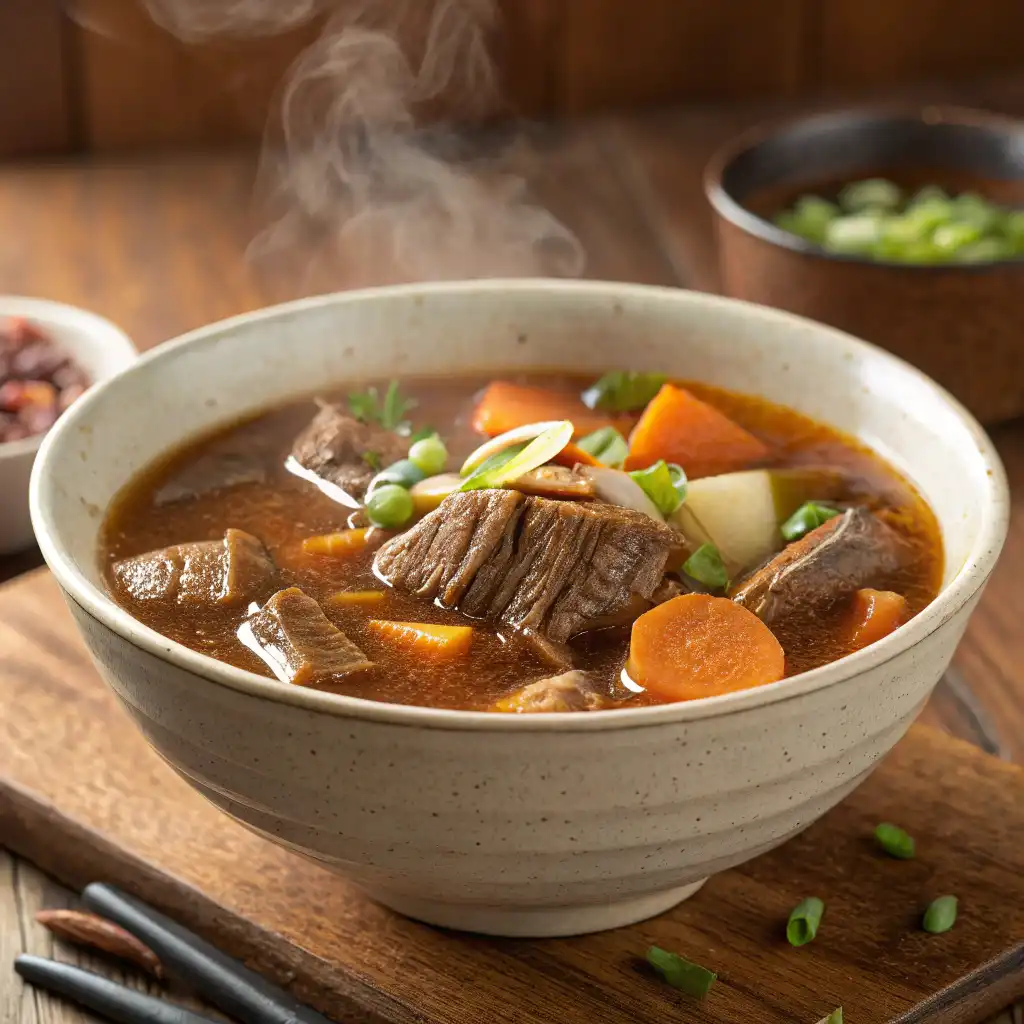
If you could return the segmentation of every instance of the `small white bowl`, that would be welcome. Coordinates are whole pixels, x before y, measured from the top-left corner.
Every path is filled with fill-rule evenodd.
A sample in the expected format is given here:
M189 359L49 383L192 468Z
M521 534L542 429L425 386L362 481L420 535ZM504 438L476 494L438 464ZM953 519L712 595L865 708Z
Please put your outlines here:
M1006 536L1009 493L991 441L957 402L920 372L873 346L807 320L745 303L683 291L607 283L491 281L374 290L305 300L218 323L161 348L80 400L44 440L30 492L39 545L105 678L156 750L199 792L245 826L342 873L384 904L431 923L500 935L567 935L623 925L663 911L695 891L704 879L770 849L811 824L854 788L903 735L948 665ZM400 374L510 371L516 368L657 370L764 395L858 435L906 471L932 506L941 526L947 561L941 593L929 607L883 641L819 669L759 688L671 705L590 713L516 716L391 705L288 685L227 665L176 644L135 620L106 594L96 552L103 511L129 476L196 434L300 394L355 378Z
M33 322L83 369L93 384L111 376L134 361L138 353L127 335L111 322L95 314L73 306L36 298L0 296L0 322L12 318L23 318ZM0 556L31 547L34 537L30 518L28 496L30 473L44 434L0 444Z

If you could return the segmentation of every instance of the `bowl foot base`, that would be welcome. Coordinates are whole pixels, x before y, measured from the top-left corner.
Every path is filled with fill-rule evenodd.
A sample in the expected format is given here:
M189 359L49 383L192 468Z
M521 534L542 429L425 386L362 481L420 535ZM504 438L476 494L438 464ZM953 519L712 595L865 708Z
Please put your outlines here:
M389 892L370 891L369 895L377 901L406 916L437 926L488 935L517 938L543 938L577 936L630 925L665 912L695 894L707 879L702 879L688 885L626 900L605 904L514 909L498 906L447 903Z

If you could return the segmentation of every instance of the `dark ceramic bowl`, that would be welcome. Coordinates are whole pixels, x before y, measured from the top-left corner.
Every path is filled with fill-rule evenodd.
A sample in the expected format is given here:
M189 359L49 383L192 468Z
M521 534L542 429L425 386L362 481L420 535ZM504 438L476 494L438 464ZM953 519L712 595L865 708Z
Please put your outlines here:
M910 189L934 183L954 192L972 190L1005 204L1024 204L1024 122L976 111L931 107L912 111L879 109L836 112L758 128L739 137L717 153L705 172L705 190L716 215L722 283L728 295L788 310L840 328L886 348L919 367L961 399L983 422L992 423L1024 413L1024 260L952 265L913 265L876 262L865 257L834 255L773 225L770 218L803 192L831 193L844 182L881 175Z

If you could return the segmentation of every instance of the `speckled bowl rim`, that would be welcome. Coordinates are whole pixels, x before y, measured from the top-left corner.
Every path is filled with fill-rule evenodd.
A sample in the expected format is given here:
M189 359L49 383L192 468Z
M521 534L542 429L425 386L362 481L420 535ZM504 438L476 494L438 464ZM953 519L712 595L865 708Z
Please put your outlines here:
M890 271L895 270L919 273L982 273L997 268L1021 268L1024 264L1024 256L966 264L954 263L927 264L875 259L855 254L834 253L779 227L745 207L724 185L724 178L731 165L744 154L773 139L803 126L825 125L856 120L916 120L926 125L949 124L1001 132L1008 137L1016 134L1024 145L1024 121L1005 115L973 108L934 104L914 107L901 104L851 107L795 117L791 116L760 123L730 139L714 153L705 168L703 178L705 195L714 211L725 220L746 233L774 246L809 257L840 263L857 264Z
M140 371L150 364L174 360L180 352L247 323L331 305L375 299L546 292L555 295L587 295L641 301L646 298L714 309L745 308L749 316L782 328L813 326L820 335L860 347L867 358L886 363L898 373L913 375L941 399L950 415L972 437L988 493L977 538L959 571L927 608L885 639L826 666L770 684L733 693L674 704L604 711L595 714L559 713L520 716L392 704L292 686L223 663L178 644L135 620L99 587L86 578L64 548L46 500L46 479L51 475L50 452L63 434L72 430L94 403L103 402L106 382L100 383L74 404L43 441L29 487L32 519L44 558L65 593L82 610L134 646L197 677L255 697L344 718L439 730L582 732L664 726L738 712L791 699L841 683L888 662L923 641L961 610L986 581L999 555L1008 528L1009 494L1004 469L991 441L974 418L956 399L916 368L877 347L801 317L743 301L672 288L611 282L535 279L493 280L380 287L313 297L273 306L208 325L156 348L109 380Z

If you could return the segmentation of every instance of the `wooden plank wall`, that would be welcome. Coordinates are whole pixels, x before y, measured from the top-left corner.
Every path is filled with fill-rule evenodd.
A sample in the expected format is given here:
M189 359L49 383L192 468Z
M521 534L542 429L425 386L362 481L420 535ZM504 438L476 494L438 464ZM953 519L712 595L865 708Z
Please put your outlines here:
M515 109L529 116L571 115L650 103L730 100L881 89L911 80L954 79L1024 67L1024 0L787 0L501 0L505 25L496 46L508 96ZM220 144L258 138L286 68L317 31L314 25L275 39L189 47L150 24L137 0L2 0L0 18L0 155Z

